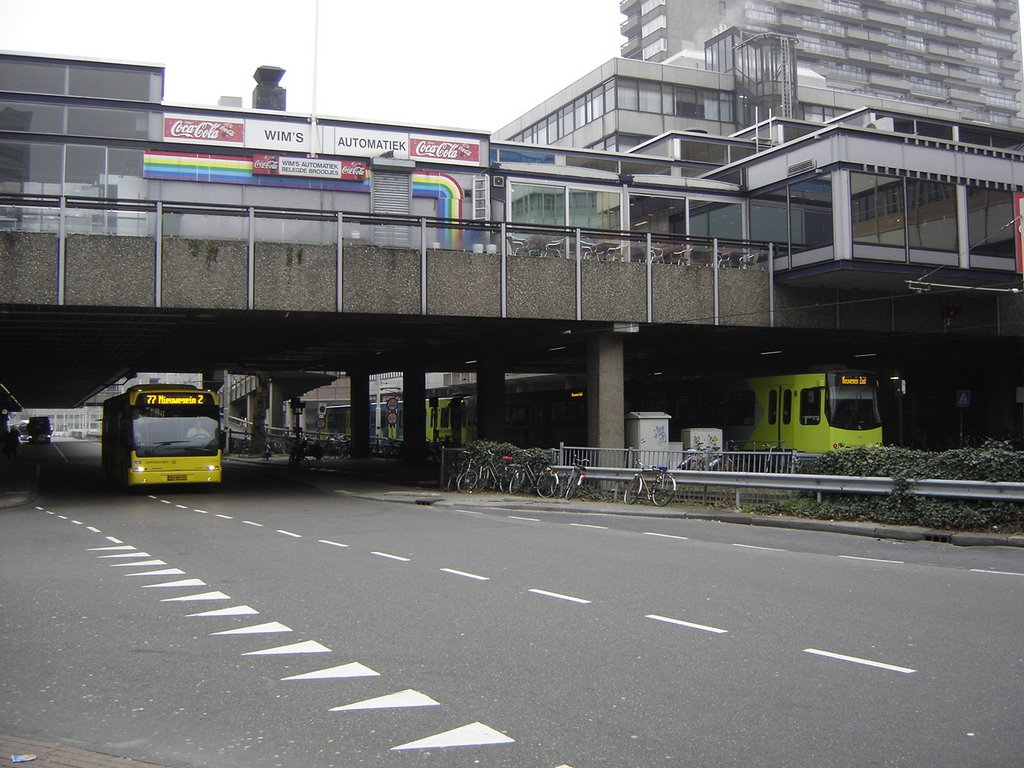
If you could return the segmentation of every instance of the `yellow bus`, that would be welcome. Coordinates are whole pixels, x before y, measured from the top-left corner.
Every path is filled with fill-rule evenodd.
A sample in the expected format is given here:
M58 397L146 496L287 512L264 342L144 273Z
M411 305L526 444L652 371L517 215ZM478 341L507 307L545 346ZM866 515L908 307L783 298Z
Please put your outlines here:
M102 463L107 476L119 484L130 487L166 484L220 484L222 467L220 412L215 393L187 385L135 385L104 402L102 418Z

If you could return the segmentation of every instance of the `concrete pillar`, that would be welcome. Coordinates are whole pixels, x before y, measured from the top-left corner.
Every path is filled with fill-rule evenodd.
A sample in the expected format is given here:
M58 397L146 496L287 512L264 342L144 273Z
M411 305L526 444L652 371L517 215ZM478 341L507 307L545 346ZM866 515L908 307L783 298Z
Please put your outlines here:
M587 357L587 392L588 446L601 448L623 448L625 440L624 431L624 419L623 340L620 334L604 334L593 338L588 342Z
M477 438L500 442L506 440L505 409L505 379L504 360L497 356L489 356L479 360L477 367Z
M267 416L267 426L274 428L286 428L288 425L286 421L284 407L284 389L282 385L271 380L269 386L269 398Z
M354 458L366 458L370 454L369 447L370 389L368 372L364 369L351 369L347 372L350 382L350 455Z
M425 403L426 395L424 370L419 366L403 370L403 414L404 460L411 462L421 462L425 455L426 427L426 410Z

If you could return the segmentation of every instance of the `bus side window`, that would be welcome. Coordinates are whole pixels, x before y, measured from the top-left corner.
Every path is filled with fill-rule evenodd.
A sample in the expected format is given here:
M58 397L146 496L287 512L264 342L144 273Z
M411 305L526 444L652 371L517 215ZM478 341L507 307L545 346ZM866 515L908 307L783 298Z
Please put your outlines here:
M809 388L801 390L800 395L800 423L804 425L816 425L820 424L821 416L821 390L818 388Z
M785 389L783 395L782 420L784 424L790 424L792 416L792 390Z
M775 424L778 417L778 393L776 389L769 392L768 403L768 424Z

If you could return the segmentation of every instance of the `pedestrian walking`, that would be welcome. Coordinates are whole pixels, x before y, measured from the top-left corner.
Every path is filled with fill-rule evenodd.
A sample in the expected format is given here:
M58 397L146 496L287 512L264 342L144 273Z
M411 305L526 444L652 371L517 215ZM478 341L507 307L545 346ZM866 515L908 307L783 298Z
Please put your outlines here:
M17 428L12 427L4 434L3 445L3 451L8 460L12 462L17 461L17 452L20 440L20 434Z

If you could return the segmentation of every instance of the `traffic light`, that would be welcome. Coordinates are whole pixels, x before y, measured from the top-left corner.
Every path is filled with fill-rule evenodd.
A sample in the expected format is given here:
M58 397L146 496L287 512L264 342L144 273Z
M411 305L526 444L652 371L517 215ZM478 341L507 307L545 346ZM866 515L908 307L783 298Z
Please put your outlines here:
M958 315L960 311L960 306L946 306L943 310L943 322L945 327L949 327L953 321Z

